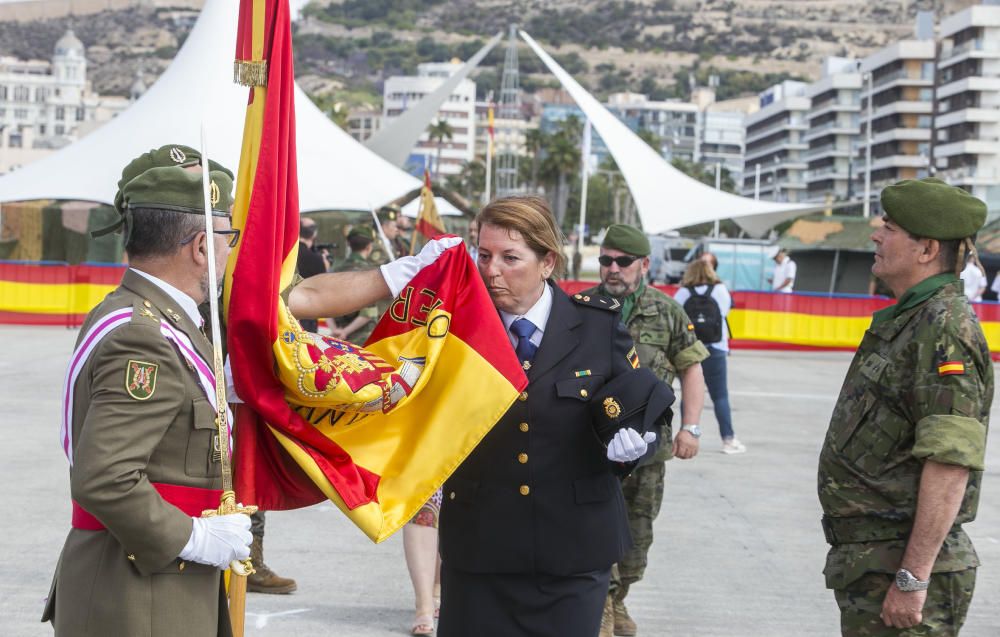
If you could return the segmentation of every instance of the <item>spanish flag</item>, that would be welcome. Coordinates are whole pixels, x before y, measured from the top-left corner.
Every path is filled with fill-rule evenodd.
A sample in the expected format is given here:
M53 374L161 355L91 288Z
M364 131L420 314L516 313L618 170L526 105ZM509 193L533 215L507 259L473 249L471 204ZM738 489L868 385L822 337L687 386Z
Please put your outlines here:
M437 210L431 183L429 172L425 170L424 175L424 184L421 189L420 198L420 207L414 229L414 239L416 238L415 233L419 232L428 240L443 235L445 231L444 224ZM411 240L411 253L415 247L415 241Z
M374 541L382 541L410 519L499 419L527 383L495 311L473 265L461 245L449 249L433 266L424 269L393 303L373 333L368 350L302 330L279 296L292 282L298 249L298 209L291 39L287 0L241 0L235 77L250 88L234 210L234 226L243 231L227 267L225 292L229 353L237 392L245 402L237 408L234 480L238 499L266 510L300 508L329 498Z

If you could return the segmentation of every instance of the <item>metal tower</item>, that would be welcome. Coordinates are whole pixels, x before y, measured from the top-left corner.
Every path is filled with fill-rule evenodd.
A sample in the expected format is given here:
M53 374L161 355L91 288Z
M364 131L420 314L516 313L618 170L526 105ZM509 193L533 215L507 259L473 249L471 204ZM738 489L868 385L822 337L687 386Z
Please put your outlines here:
M509 35L502 78L498 115L497 182L496 195L501 198L521 191L518 181L518 145L515 138L514 122L521 118L521 99L519 85L517 42L517 25L512 24L509 29Z

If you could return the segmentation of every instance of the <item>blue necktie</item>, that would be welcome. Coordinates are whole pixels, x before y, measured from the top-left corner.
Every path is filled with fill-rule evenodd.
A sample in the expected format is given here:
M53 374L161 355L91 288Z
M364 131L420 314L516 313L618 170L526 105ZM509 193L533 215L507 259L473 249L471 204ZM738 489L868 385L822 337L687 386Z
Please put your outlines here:
M517 336L518 340L515 350L518 357L521 362L530 362L533 358L537 350L537 346L530 341L530 338L537 328L532 322L525 318L520 318L512 322L510 327L510 331Z

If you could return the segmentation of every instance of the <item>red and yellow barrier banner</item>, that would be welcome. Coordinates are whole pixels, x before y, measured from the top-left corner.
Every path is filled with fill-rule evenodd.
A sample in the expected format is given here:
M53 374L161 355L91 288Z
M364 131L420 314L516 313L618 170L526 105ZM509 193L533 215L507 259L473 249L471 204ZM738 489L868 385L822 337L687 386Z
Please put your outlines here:
M70 265L63 263L25 262L0 262L0 324L51 325L74 327L81 325L87 313L118 285L125 269L123 264L92 264Z

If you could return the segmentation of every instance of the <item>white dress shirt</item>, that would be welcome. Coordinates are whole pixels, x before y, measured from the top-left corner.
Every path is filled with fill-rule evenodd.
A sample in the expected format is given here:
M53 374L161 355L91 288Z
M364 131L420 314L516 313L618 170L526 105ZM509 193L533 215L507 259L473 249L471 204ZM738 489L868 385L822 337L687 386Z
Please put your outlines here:
M201 327L204 321L198 310L198 305L193 298L170 284L148 273L131 267L130 270L138 274L151 282L158 287L177 303L177 304L188 316L196 326Z
M784 293L791 293L793 290L796 274L797 267L794 261L790 257L785 256L784 260L774 266L772 285L772 291ZM787 279L792 279L786 286L782 287L782 283Z
M545 282L543 291L540 297L532 307L524 315L516 315L501 310L499 312L511 343L516 348L518 340L517 336L510 331L511 323L520 318L524 318L530 321L536 328L528 340L536 346L540 346L546 325L552 308L553 294L549 285Z
M964 292L968 300L972 302L982 302L982 292L985 291L987 283L987 278L982 272L974 263L970 261L963 270L960 275L964 286Z
M719 342L707 344L706 345L722 351L729 352L729 332L726 318L732 307L732 298L726 286L722 283L717 283L712 289L711 296L718 304L723 321L722 328L722 338ZM691 294L687 287L680 287L675 294L674 298L682 307L687 300L691 298ZM699 285L694 287L695 292L700 295L705 293L708 288L708 285Z

